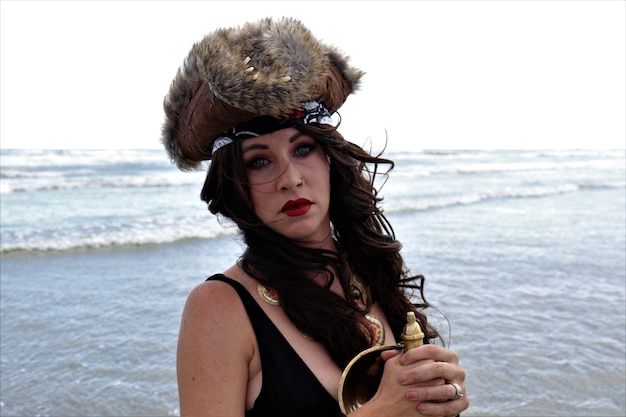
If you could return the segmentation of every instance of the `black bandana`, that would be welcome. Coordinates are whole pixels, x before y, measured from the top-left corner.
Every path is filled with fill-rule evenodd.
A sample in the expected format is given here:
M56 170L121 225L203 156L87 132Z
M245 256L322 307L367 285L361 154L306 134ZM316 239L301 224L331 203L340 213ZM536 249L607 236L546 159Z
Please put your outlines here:
M311 101L303 104L302 108L283 118L277 118L269 116L261 116L247 122L237 125L216 139L213 145L212 153L214 153L219 149L235 141L256 137L290 127L298 125L305 125L314 123L319 124L331 125L333 124L331 115L324 105L315 101Z

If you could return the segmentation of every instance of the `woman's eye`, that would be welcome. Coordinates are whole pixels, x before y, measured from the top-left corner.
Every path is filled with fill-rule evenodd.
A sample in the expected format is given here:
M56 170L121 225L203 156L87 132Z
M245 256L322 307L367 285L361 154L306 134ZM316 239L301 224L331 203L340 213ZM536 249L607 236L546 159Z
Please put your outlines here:
M256 158L252 160L246 165L250 168L255 169L261 168L268 164L268 160L264 158Z
M315 149L315 145L306 143L301 145L297 147L295 154L297 156L302 156L306 155Z

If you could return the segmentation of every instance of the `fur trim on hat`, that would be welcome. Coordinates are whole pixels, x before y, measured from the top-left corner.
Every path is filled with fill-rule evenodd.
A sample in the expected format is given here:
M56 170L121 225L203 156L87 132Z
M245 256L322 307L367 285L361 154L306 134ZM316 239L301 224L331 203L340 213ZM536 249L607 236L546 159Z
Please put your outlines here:
M360 70L349 66L347 57L334 47L321 43L299 21L292 18L277 20L268 18L252 23L247 23L239 28L219 29L193 45L183 65L178 71L164 100L165 120L162 129L162 140L172 160L182 170L198 169L201 161L211 159L213 141L223 132L239 124L260 116L280 117L291 113L307 101L315 100L324 104L332 114L337 111L349 94L358 89L359 81L363 74Z

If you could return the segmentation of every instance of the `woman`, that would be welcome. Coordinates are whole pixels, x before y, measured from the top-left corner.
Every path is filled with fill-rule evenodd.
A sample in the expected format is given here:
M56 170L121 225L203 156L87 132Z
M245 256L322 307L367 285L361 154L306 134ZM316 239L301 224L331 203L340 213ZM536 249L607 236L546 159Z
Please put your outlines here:
M408 311L414 311L426 335L426 343L438 336L421 311L428 307L421 292L422 284L409 277L390 225L376 204L380 201L372 184L379 164L394 165L391 161L370 155L338 134L331 117L358 86L362 74L339 51L316 40L302 24L295 19L263 20L235 28L218 30L194 45L166 95L163 141L173 161L183 170L197 168L203 160L211 161L201 196L212 212L236 222L247 248L236 264L191 290L182 317L177 358L181 416L300 416L333 417L342 415L338 403L338 388L343 368L358 353L373 345L394 345L399 342ZM464 387L464 373L454 352L431 344L409 351L389 350L381 354L385 362L383 377L375 396L349 416L455 416L469 406ZM413 305L409 300L411 287L419 289L420 304Z

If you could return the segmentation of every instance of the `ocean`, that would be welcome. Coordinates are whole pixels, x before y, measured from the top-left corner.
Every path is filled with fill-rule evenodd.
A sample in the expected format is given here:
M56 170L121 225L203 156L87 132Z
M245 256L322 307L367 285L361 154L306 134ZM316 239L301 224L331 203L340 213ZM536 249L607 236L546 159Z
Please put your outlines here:
M452 350L456 350L467 373L466 383L471 405L463 416L626 416L626 153L622 150L432 151L388 153L397 164L382 188L383 207L403 247L404 259L412 272L426 275L426 297L436 308L430 314ZM205 173L180 173L160 150L11 150L0 150L0 333L0 416L175 416L179 414L175 362L178 325L187 293L212 273L224 271L243 251L232 224L215 220L199 197Z

